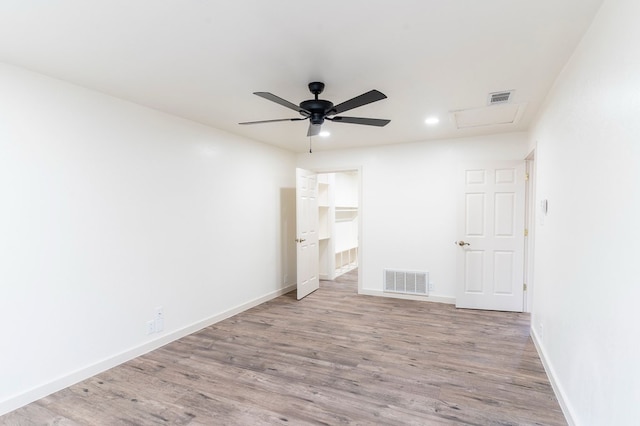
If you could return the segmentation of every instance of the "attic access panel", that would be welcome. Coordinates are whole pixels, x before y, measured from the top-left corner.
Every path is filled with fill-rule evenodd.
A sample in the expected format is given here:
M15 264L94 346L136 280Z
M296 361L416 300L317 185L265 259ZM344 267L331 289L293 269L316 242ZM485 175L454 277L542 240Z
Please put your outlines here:
M501 125L516 124L524 111L525 104L501 104L484 107L450 112L453 122L457 129L471 128L496 125Z

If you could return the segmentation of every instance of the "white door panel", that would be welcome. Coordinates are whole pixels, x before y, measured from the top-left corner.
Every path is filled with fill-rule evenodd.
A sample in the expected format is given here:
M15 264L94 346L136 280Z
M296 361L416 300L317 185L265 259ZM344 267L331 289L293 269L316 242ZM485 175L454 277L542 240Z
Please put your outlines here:
M462 308L514 311L523 311L524 224L525 188L525 163L519 162L498 162L477 164L463 169L458 211L458 240L456 249L458 253L458 282L456 294L456 306Z
M301 299L319 288L319 267L318 262L319 256L318 237L318 205L317 174L303 169L296 169L296 227L297 235L296 239L297 249L297 299Z

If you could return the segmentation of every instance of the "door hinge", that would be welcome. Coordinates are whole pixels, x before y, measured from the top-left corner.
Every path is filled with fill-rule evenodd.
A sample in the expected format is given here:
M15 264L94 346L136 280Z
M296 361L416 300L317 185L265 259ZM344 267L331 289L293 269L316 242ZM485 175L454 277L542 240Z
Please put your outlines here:
M524 229L524 236L527 237L528 237L529 231L528 233L528 229Z
M526 291L527 291L527 285L525 282L523 285L523 290Z
M530 177L529 173L527 171L525 174L525 181L529 181Z

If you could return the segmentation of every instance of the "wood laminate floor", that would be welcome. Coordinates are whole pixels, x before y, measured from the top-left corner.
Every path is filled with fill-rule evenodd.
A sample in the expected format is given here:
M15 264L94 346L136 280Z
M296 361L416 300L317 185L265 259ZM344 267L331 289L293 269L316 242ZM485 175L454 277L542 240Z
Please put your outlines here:
M334 281L321 281L321 289L299 302L291 293L244 312L1 417L0 424L15 425L219 425L304 424L421 425L444 424L499 425L565 425L565 421L529 335L529 318L528 314L463 310L444 304L356 295L356 275L354 271Z

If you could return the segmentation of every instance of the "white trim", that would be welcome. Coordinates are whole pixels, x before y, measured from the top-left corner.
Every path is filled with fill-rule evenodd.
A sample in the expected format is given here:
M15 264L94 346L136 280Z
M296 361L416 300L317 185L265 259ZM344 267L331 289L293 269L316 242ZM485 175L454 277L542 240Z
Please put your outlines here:
M439 296L431 295L425 296L404 294L392 293L385 292L378 290L360 289L357 294L365 295L383 297L411 300L442 303L449 304L455 304L455 297Z
M290 284L283 288L276 290L265 295L236 306L230 309L167 334L120 353L114 355L60 377L42 385L16 395L0 403L0 416L8 413L37 400L82 381L123 363L152 351L181 338L268 301L287 293L296 289L296 284Z
M524 281L527 285L527 290L523 292L523 311L529 313L533 312L533 294L535 285L534 278L535 249L536 211L536 165L535 156L536 148L535 146L525 158L526 170L529 175L529 179L526 183L525 207L526 229L528 229L528 235L525 239L525 256Z
M577 425L575 418L574 411L571 406L561 385L557 379L555 372L544 350L536 331L531 326L530 334L541 361L562 411L569 426L573 426Z

